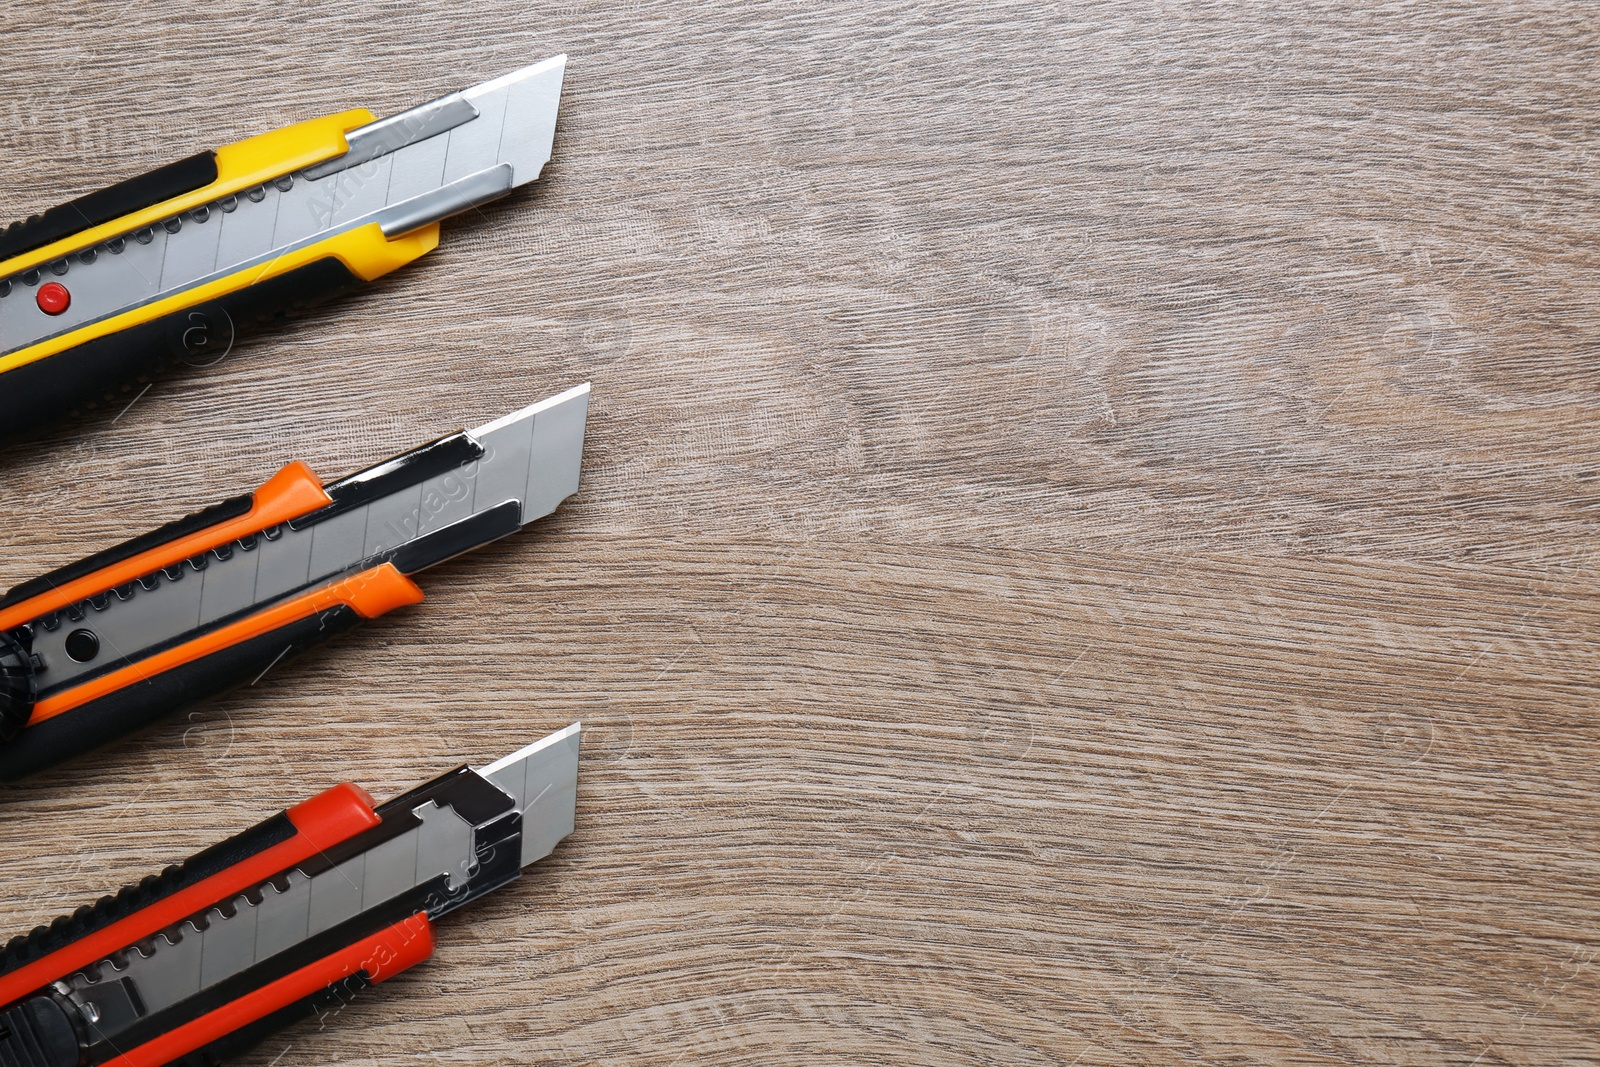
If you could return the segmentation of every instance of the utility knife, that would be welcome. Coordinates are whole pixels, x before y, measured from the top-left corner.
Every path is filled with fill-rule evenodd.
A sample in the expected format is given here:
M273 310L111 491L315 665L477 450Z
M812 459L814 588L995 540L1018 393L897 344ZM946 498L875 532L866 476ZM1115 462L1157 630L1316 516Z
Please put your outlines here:
M0 438L69 410L111 400L169 361L215 361L243 331L345 293L431 251L440 239L439 220L494 199L537 178L550 157L566 59L558 56L379 121L364 108L307 121L174 163L56 207L0 231Z
M589 393L587 383L477 428L445 437L326 486L303 462L290 463L257 489L17 586L0 599L0 779L13 780L64 760L234 686L255 681L288 657L423 596L413 574L514 532L551 512L578 488Z
M234 1056L290 1024L315 1014L327 1022L358 993L430 957L437 919L518 878L523 868L550 853L574 828L581 725L574 724L480 770L461 767L380 806L355 784L338 785L162 872L11 941L0 953L0 1064L16 1067L213 1065Z

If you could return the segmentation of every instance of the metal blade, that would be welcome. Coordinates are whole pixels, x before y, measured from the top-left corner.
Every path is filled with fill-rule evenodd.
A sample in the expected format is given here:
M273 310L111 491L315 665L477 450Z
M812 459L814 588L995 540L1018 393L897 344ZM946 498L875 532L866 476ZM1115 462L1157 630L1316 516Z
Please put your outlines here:
M509 164L514 168L513 186L520 186L536 179L551 155L567 57L564 53L464 91L461 96L485 115L502 110L505 117L495 162Z
M512 493L522 502L522 525L547 515L578 489L591 383L585 383L466 433L486 450L477 474L480 493L487 493L487 498L495 497L494 485L505 484L501 492ZM525 453L529 457L524 478L519 482Z
M523 813L521 865L525 867L548 854L574 829L581 723L575 723L481 769L478 773L512 796Z
M37 674L40 699L149 655L152 649L178 642L301 591L391 561L405 573L414 573L509 534L550 513L578 488L590 386L586 383L469 432L453 436L328 486L336 506L213 551L104 595L36 620L32 649L42 664ZM85 663L66 654L66 638L79 627L89 629L99 640L100 651Z

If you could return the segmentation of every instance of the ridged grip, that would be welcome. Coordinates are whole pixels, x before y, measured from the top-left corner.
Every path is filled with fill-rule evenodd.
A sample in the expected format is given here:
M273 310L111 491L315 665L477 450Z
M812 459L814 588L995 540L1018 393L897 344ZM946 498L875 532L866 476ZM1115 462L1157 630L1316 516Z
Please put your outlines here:
M38 996L23 1002L0 1015L0 1067L78 1067L82 1056L79 1038L66 1006L49 996Z
M281 813L156 875L147 877L55 921L11 940L0 952L0 974L7 974L201 881L295 835L295 827L286 814Z
M0 632L0 742L10 741L28 722L36 697L36 684L30 654L11 633Z
M25 253L120 217L205 186L217 181L218 171L215 152L206 151L148 173L91 193L0 230L0 262Z

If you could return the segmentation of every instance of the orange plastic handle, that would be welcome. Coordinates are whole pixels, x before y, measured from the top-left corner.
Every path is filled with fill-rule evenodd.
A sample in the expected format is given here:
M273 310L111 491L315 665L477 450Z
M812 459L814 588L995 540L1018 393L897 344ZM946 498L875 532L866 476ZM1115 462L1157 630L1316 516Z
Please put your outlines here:
M106 1067L159 1067L304 999L357 972L363 972L370 983L377 984L431 957L435 946L433 928L425 912L418 912L405 920L270 983L106 1062Z
M210 655L339 604L348 605L365 618L374 618L400 606L419 602L425 597L421 589L390 562L338 581L306 592L172 648L87 681L36 703L27 725L31 727L152 676Z
M254 492L252 508L247 514L154 548L0 610L0 630L10 630L47 613L71 605L227 543L310 513L332 502L319 479L305 463L291 462Z

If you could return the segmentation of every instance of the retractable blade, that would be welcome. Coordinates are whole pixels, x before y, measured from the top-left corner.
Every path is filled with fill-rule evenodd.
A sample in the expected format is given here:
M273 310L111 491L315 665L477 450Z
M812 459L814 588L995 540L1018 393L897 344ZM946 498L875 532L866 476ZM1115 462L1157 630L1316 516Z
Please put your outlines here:
M173 360L208 362L220 357L241 333L347 292L421 256L438 244L442 219L496 198L537 178L551 154L566 57L558 56L379 121L363 108L302 123L190 158L75 200L0 231L0 438L76 407L90 407Z
M18 586L0 598L0 779L12 780L62 761L218 693L259 678L290 656L424 595L411 576L450 558L508 535L552 512L578 488L589 395L587 383L477 428L453 434L324 487L304 463L289 463L260 488Z
M480 771L461 767L380 806L354 784L339 785L180 864L10 942L0 953L0 1063L44 1067L114 1064L120 1067L217 1064L300 1019L317 1014L326 1022L356 994L430 957L438 919L517 879L574 830L581 727L575 723Z

